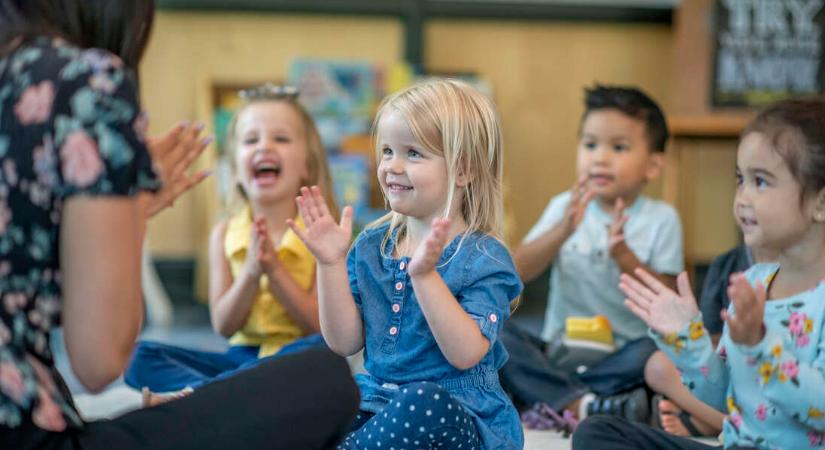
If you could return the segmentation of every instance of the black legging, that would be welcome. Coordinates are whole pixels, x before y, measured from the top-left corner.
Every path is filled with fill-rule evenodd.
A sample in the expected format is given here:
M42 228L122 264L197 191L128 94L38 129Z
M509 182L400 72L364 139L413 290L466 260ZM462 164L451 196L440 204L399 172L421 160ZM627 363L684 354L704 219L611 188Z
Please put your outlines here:
M134 411L114 419L88 422L82 431L51 433L38 428L29 420L14 428L0 427L0 449L27 449L94 450L169 449L325 449L333 447L348 429L358 411L359 395L345 360L326 349L312 349L267 362L229 378L202 387L189 396L154 407Z
M686 437L675 436L659 429L655 429L647 425L628 421L620 417L608 416L593 416L588 418L578 426L573 436L572 445L573 450L705 450L722 449L722 447L704 444ZM726 450L755 450L751 447L732 446Z

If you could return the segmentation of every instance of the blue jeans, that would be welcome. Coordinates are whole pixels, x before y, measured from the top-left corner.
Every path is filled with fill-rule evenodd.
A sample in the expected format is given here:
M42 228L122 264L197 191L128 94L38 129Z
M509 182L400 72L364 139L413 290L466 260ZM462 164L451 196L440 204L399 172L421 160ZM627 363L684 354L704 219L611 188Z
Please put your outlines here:
M177 391L187 387L196 388L213 381L224 379L263 362L286 355L317 347L327 347L320 334L314 334L298 339L283 347L275 354L262 358L258 358L259 347L255 346L232 346L224 353L199 351L151 341L140 341L124 374L124 382L137 390L146 387L155 392L164 392Z
M545 403L560 412L567 405L589 392L602 396L612 395L644 385L644 368L647 361L656 349L655 344L652 339L646 337L631 341L618 350L580 374L559 369L545 353L547 343L507 322L502 331L501 339L509 353L510 358L499 372L502 385L512 396L517 405L529 406L538 403Z

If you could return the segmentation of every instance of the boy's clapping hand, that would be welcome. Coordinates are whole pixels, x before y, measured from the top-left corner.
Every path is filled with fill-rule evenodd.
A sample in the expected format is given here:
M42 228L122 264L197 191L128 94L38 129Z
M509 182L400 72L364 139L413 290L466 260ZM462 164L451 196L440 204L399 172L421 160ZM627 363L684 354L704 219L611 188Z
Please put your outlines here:
M697 302L691 290L686 272L680 273L677 279L678 293L669 288L649 273L642 269L636 269L634 273L639 280L627 274L621 274L619 288L627 297L624 304L652 329L660 334L665 335L678 332L687 326L698 312Z
M625 206L624 201L620 198L615 201L614 209L612 213L613 222L608 227L608 252L615 257L615 252L625 242L623 228L629 217L624 214Z
M566 234L571 235L577 229L583 218L588 204L597 194L588 187L588 175L582 175L572 189L570 201L565 209L562 221Z

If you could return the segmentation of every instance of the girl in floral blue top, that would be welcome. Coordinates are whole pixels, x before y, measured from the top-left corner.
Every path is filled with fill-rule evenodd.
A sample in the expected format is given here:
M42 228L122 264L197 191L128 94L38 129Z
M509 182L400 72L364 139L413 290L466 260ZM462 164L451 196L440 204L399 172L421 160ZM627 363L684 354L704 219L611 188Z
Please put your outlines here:
M679 276L677 294L643 272L637 271L638 280L623 274L620 287L628 297L627 306L650 326L657 343L682 371L683 379L697 397L727 414L722 435L724 445L764 449L788 449L825 448L825 100L787 100L768 107L744 131L737 154L737 191L733 210L747 244L777 251L778 263L756 265L744 273L732 275L728 292L732 305L721 313L725 325L718 349L714 351L685 274ZM675 437L665 438L651 431L602 419L582 425L574 437L574 448L708 448L700 444Z
M392 211L361 233L349 251L352 210L346 207L339 225L335 223L317 187L303 189L297 202L307 230L292 226L316 257L321 329L327 344L341 355L352 355L363 348L367 374L356 378L362 393L361 414L340 448L373 449L461 448L466 449L521 449L524 443L518 414L498 383L497 371L508 357L498 335L522 286L509 254L499 239L503 208L501 198L502 148L499 124L491 101L467 84L451 80L431 80L411 87L384 100L375 120L379 183Z
M331 445L354 416L357 396L345 361L329 352L302 355L286 363L268 364L186 399L100 422L85 422L72 404L71 397L54 365L50 347L50 331L62 323L70 362L80 382L90 391L99 391L120 375L128 359L142 321L143 309L140 286L140 260L146 220L207 175L203 172L188 176L185 171L210 141L199 137L200 126L182 124L160 139L145 138L146 116L140 113L135 73L150 31L154 3L144 0L0 0L0 449L169 448L235 448L242 437L246 448L321 448ZM320 404L315 397L292 397L271 380L279 376L291 387L295 379L317 383L326 392ZM270 407L277 402L312 404L295 422L313 423L311 433L296 433L285 410ZM215 404L227 411L247 410L251 416L243 418L216 411ZM284 435L289 443L277 441Z

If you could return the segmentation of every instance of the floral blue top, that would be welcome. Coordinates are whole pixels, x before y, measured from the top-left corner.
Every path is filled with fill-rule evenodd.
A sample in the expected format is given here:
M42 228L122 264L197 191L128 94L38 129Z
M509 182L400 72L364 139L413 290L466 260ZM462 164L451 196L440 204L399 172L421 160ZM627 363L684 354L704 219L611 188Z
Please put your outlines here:
M15 427L28 419L44 430L57 431L82 427L82 422L55 367L50 349L50 331L59 324L61 309L61 284L59 262L59 247L62 207L67 198L75 194L130 196L142 189L156 189L158 184L144 140L145 116L140 113L136 84L133 76L117 57L101 50L81 50L57 38L39 37L24 43L10 53L0 57L0 426Z
M383 409L401 386L411 382L428 381L438 384L460 402L474 419L484 450L522 449L523 435L517 411L501 387L497 371L507 361L508 353L499 339L503 324L510 314L510 302L520 294L522 285L507 249L497 239L478 233L469 235L461 242L461 234L446 246L437 265L438 272L465 312L476 321L481 332L490 342L490 349L477 365L467 370L460 370L451 365L439 348L416 297L407 269L410 257L392 258L396 239L389 239L382 254L382 241L388 229L388 224L361 232L349 253L347 263L350 286L363 321L365 333L364 366L369 374L355 377L362 395L361 409L375 413Z
M825 449L825 296L825 279L813 289L787 298L768 301L765 307L766 336L753 348L732 342L726 325L718 349L714 352L710 338L704 327L700 314L681 332L666 337L651 332L659 345L682 371L683 381L699 399L728 414L724 424L723 437L725 445L754 446L761 449ZM779 268L778 263L755 265L745 273L752 285L759 282L768 287Z

